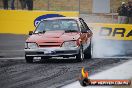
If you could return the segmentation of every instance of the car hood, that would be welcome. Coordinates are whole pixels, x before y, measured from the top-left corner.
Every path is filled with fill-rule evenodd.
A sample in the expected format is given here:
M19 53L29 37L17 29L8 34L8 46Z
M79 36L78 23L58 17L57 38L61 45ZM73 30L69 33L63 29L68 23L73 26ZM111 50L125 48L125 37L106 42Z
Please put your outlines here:
M80 33L79 32L75 32L65 33L65 31L48 31L42 34L34 34L29 37L26 42L34 42L38 43L43 42L61 42L73 40L77 40L80 36Z

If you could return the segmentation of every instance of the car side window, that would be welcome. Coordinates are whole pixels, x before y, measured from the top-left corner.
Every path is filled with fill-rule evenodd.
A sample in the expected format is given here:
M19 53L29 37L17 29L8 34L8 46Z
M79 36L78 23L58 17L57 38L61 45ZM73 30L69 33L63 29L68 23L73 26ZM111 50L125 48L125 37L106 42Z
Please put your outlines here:
M80 24L81 29L86 29L82 21L80 20L79 20L81 24L81 26Z
M91 30L89 28L85 22L83 22L86 29L87 30Z
M83 30L91 30L89 28L82 18L79 18L81 25L82 26L84 27L81 27L85 29Z

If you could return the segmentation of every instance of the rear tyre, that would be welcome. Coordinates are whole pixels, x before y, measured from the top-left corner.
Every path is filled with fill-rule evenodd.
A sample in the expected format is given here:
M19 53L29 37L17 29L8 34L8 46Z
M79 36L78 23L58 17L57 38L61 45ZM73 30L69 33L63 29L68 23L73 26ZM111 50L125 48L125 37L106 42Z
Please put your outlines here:
M25 59L27 63L33 63L33 57L29 56L31 57L27 56L25 56Z
M91 50L91 42L89 46L87 49L84 53L84 58L86 59L90 59L92 57Z
M81 47L78 54L76 55L76 59L78 62L82 62L84 59L84 57L83 48Z

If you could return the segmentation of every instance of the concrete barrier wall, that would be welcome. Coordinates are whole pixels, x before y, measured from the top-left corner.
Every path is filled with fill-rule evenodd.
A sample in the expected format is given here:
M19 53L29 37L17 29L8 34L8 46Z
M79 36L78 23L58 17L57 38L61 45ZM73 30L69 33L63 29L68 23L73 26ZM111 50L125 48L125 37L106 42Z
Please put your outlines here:
M28 34L28 31L36 29L35 28L34 23L35 19L39 17L41 18L42 16L47 15L44 17L61 16L76 17L78 17L79 16L78 12L64 12L48 11L25 11L19 10L21 11L15 10L0 10L0 33L6 33L21 34ZM52 15L53 14L55 15Z

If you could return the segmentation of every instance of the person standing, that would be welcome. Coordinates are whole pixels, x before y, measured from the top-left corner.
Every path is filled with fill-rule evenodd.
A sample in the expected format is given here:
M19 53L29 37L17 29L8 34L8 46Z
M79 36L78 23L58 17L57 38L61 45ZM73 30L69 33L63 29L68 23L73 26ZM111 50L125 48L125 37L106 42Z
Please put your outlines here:
M33 10L33 0L26 0L26 5L27 3L28 10Z
M128 20L127 15L127 11L128 13L127 8L124 1L123 3L122 1L122 5L118 8L117 13L118 11L118 23L123 24L127 23L127 18Z
M11 0L11 9L14 10L15 9L14 2L16 0Z
M128 10L128 23L131 24L132 24L132 2L130 2L132 1L128 2L128 8L127 6Z
M7 11L8 7L8 0L3 0L3 5L4 9L6 9Z

